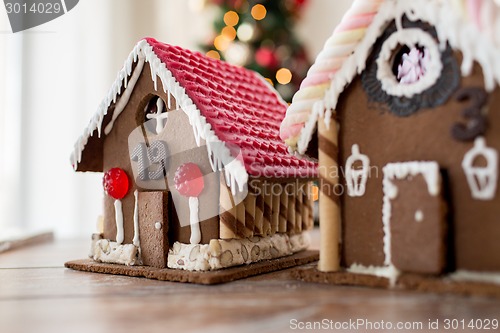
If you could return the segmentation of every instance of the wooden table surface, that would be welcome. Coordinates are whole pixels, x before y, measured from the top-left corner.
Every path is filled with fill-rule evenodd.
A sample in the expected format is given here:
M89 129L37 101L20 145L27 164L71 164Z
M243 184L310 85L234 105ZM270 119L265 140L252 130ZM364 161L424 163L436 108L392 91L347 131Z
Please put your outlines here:
M57 240L53 242L20 249L0 254L0 333L30 332L108 332L112 333L131 332L259 332L302 331L299 327L313 321L322 321L327 324L333 323L331 331L346 331L341 329L335 329L335 323L368 321L373 325L391 324L421 322L423 329L410 331L427 332L429 321L439 320L441 332L446 318L464 320L491 318L500 319L500 300L487 298L424 294L413 292L393 291L311 284L293 280L287 270L216 286L204 286L156 281L147 279L79 272L63 268L64 261L86 257L90 241L82 240ZM367 332L365 324L357 322L361 325L349 332ZM313 238L317 244L318 234L314 230Z

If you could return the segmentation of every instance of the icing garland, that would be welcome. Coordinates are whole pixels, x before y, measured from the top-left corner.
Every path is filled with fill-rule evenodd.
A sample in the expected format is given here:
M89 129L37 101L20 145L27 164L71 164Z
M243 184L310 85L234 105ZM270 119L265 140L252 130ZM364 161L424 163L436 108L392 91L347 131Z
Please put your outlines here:
M403 117L411 115L423 108L432 108L446 103L449 98L459 85L460 81L459 69L449 45L441 54L435 41L436 33L429 25L418 22L409 22L405 19L403 25L408 28L398 31L395 22L390 25L378 40L370 57L367 62L367 68L361 75L362 84L371 102L386 104L393 114ZM408 84L401 84L393 72L393 66L389 63L397 46L404 43L409 46L421 46L427 49L430 54L430 67L425 75L416 83Z

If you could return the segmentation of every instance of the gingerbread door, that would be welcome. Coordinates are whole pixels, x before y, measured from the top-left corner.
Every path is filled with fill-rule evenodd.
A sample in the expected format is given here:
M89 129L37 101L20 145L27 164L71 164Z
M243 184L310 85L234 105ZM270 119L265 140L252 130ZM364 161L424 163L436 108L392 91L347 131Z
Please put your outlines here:
M167 254L169 246L167 233L168 231L168 192L164 191L156 191L152 192L138 192L138 220L139 236L141 252L141 257L144 265L160 268L165 268L167 264Z
M399 271L433 274L442 273L446 265L446 234L447 230L446 215L446 205L442 193L442 180L438 164L434 162L406 162L404 163L391 163L384 166L383 192L384 190L383 209L384 243L385 265L394 265Z

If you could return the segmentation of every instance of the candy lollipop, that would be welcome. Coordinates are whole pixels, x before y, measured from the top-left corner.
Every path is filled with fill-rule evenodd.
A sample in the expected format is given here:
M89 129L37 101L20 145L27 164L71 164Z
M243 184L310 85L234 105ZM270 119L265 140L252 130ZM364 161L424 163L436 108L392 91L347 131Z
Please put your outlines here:
M127 175L123 169L117 168L112 168L105 173L103 179L103 185L105 193L111 197L115 199L114 205L115 209L115 220L117 229L116 240L118 244L122 243L124 239L123 220L123 216L121 199L126 195L129 189L129 181Z
M191 234L190 241L191 244L198 244L201 240L201 234L199 224L199 219L198 215L199 209L199 202L198 197L204 189L204 182L203 175L198 165L191 163L185 163L178 167L175 173L174 179L175 187L179 192L182 195L189 198L189 199Z

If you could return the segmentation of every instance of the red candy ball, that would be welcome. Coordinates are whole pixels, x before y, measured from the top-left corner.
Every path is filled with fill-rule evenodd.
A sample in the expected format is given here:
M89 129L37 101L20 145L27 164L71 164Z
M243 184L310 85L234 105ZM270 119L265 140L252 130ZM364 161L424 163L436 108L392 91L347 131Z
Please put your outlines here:
M174 178L175 187L179 191L181 195L188 197L198 197L204 189L204 182L203 175L200 169L197 164L191 163L185 163L177 168Z
M105 173L103 179L103 185L105 193L115 199L122 199L127 193L129 189L129 180L127 175L123 169L119 168L112 168Z

